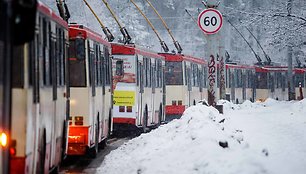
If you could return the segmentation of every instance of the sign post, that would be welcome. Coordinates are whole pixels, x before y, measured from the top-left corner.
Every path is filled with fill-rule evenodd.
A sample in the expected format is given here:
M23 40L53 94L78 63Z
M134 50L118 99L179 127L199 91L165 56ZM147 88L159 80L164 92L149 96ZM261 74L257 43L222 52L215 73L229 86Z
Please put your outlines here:
M217 57L219 57L220 53L219 52L219 46L220 34L217 34L220 29L221 29L223 22L223 18L221 14L218 10L214 9L217 7L217 2L214 0L209 0L205 5L207 8L200 13L198 17L198 24L201 29L206 35L207 42L207 46L205 51L206 53L205 57L209 58L208 63L208 104L216 107L217 91ZM220 56L223 60L223 55Z

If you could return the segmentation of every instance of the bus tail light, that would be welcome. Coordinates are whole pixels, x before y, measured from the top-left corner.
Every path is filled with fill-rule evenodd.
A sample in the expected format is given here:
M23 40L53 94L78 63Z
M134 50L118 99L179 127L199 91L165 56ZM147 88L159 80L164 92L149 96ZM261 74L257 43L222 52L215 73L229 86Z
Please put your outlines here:
M10 155L12 156L16 156L16 149L12 147L10 149Z
M174 100L172 100L172 105L176 106L177 104L178 103Z
M178 105L182 105L182 100L178 100Z
M125 112L125 106L119 106L119 112Z
M0 136L0 144L2 147L6 147L8 140L8 138L6 134L5 133L1 133Z
M72 117L69 117L69 125L72 125Z
M16 140L12 140L10 146L10 152L11 156L16 156L16 152L17 154L16 149L17 141Z
M76 116L75 119L75 125L82 126L83 124L83 116Z
M132 106L127 106L127 112L132 112Z
M16 156L16 147L17 143L16 140L11 140L10 147L9 151L11 156Z

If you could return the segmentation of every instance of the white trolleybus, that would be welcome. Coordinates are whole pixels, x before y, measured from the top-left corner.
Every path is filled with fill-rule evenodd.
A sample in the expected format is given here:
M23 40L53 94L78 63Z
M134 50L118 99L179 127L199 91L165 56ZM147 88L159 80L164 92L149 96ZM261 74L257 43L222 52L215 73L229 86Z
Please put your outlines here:
M177 118L180 118L187 107L195 104L201 100L207 99L207 90L205 90L207 87L207 63L202 59L180 54L158 53L165 57L165 74L166 94L167 92L165 109L166 117L166 121L170 121Z
M67 108L66 65L68 45L68 24L58 16L49 8L41 3L38 3L37 7L35 37L33 41L17 47L14 51L12 71L12 116L11 133L10 152L11 158L10 163L10 173L48 173L53 170L57 170L62 158L66 152L67 124Z
M114 133L126 133L132 131L141 132L157 126L164 120L164 116L163 111L164 107L163 100L165 96L163 85L164 63L165 65L164 57L152 52L139 48L132 44L127 45L119 44L112 44L113 66L113 82L114 96L113 101L114 105L113 112Z
M69 39L70 43L69 54L70 100L70 114L68 148L68 155L84 155L88 153L93 157L95 157L98 151L98 147L104 146L107 138L111 130L112 98L111 80L112 78L110 53L111 51L111 45L98 34L83 26L74 24L69 26Z
M226 70L225 74L226 78L226 98L228 101L232 101L234 103L241 103L245 101L246 100L254 101L255 98L256 100L256 96L255 75L255 66L251 65L243 65L229 64L230 63L226 64ZM218 89L220 87L219 80L217 81L217 85ZM217 74L218 79L220 78L220 74ZM219 71L219 66L218 69Z
M278 100L287 100L288 98L288 67L286 66L266 66L262 67L255 67L256 75L255 79L256 83L256 100L263 101L267 99L268 98L272 98ZM305 91L306 73L306 69L304 68L300 68L296 67L292 69L293 77L293 85L296 97L294 98L299 99L303 99L303 91Z

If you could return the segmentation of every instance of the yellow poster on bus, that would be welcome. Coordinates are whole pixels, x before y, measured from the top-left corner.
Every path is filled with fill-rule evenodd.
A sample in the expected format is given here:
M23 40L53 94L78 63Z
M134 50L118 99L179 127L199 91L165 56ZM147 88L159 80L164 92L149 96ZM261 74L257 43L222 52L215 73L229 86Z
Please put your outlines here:
M115 90L114 92L113 101L115 106L134 106L135 102L135 92L133 91L119 91Z

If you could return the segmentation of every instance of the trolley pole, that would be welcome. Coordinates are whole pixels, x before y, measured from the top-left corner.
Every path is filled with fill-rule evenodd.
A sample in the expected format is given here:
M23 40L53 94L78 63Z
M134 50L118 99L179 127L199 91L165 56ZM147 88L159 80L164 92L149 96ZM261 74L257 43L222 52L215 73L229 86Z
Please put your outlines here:
M225 71L225 36L225 29L223 28L224 29L220 30L218 39L219 45L219 75L220 73L219 87L220 91L219 89L220 94L219 99L221 99L225 100L226 98L226 88ZM221 0L221 3L218 8L222 13L224 11L223 6L223 0Z
M221 37L220 32L218 32L221 28L223 19L221 14L217 9L220 3L220 1L214 0L209 0L205 1L202 1L205 6L207 9L203 10L199 15L198 20L198 24L199 26L203 31L206 35L207 44L206 47L205 51L206 55L204 56L208 58L208 104L216 107L217 97L217 61L218 56L222 58L224 54L220 55L220 50L222 50L222 48L219 43L221 42L217 41L221 39ZM224 50L224 45L223 48Z
M293 50L292 46L292 42L290 41L288 41L287 51L288 65L288 100L295 100L295 86L293 80L293 73L292 56ZM287 8L288 12L288 15L290 15L292 11L292 6L293 0L288 0ZM290 17L289 20L292 20Z
M294 100L296 99L295 92L295 86L293 80L293 71L292 58L292 54L293 50L291 44L292 43L289 43L287 51L288 57L288 99L289 101Z

